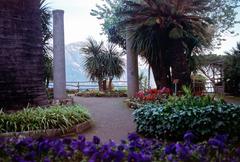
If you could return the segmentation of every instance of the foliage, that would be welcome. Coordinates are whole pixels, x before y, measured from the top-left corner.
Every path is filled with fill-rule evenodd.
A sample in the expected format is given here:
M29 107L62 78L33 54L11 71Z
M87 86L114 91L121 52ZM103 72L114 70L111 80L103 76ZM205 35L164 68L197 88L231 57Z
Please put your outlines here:
M155 89L150 89L138 92L134 97L126 100L125 101L130 108L135 109L139 108L144 105L147 104L151 103L158 104L165 102L167 99L172 93L171 89L165 87L159 90Z
M86 161L93 162L104 161L127 162L125 161L134 162L166 162L179 161L188 162L195 161L193 162L222 161L240 161L239 152L239 146L231 147L233 146L229 141L226 135L218 135L202 143L193 143L194 135L193 133L189 131L184 136L184 142L171 142L173 143L160 142L156 140L145 139L141 138L135 133L129 134L128 140L123 140L119 145L113 141L109 141L102 145L100 138L96 136L94 136L92 141L86 141L85 136L80 136L76 139L71 138L55 139L40 139L34 140L29 138L23 139L2 139L0 142L0 153L1 155L0 160L5 162L16 161L42 161L46 162L53 161L66 161L76 162L80 161L84 162Z
M238 43L237 44L237 48L233 48L230 52L226 52L227 56L225 60L224 67L224 78L227 92L231 93L235 95L240 95L240 42Z
M10 132L17 132L35 130L42 130L59 128L63 131L66 129L70 128L75 125L83 122L89 119L90 117L86 110L80 106L78 105L75 105L71 106L52 106L48 108L40 108L42 107L34 108L27 108L21 111L18 111L14 113L7 114L3 112L0 113L0 131L1 133Z
M50 40L53 37L51 25L51 10L46 2L46 0L41 0L40 5L40 16L41 20L42 38L43 51L44 57L44 79L46 87L48 87L49 82L52 78L53 79L52 69L53 65L53 59L51 55L52 49L50 42Z
M87 90L89 91L85 91L77 93L76 96L85 97L127 97L126 90L115 90L107 92L103 92L94 90Z
M101 24L102 26L102 30L105 35L107 35L109 42L111 42L119 45L123 48L126 48L125 39L120 33L118 26L118 23L123 19L119 16L117 16L117 12L120 10L123 5L123 0L104 0L105 3L102 6L97 4L96 7L96 9L92 9L90 14L93 16L98 17L96 18L100 20L103 19L104 21L105 22Z
M85 43L81 49L81 50L85 55L85 61L84 66L86 71L89 76L90 79L94 81L97 80L99 83L99 88L101 92L103 84L104 83L102 83L104 79L109 79L109 83L110 81L110 84L114 77L119 78L120 78L124 71L123 67L124 63L121 57L122 53L118 51L116 45L112 44L108 44L107 48L104 47L104 43L102 41L98 43L97 41L91 38L89 38Z
M204 2L199 1L195 4L201 3L205 3L209 5L203 9L199 8L197 10L192 10L193 13L197 15L197 14L201 14L203 16L209 16L214 24L215 30L217 30L215 34L216 40L216 44L220 45L219 41L223 41L225 40L220 37L224 33L230 33L234 34L234 32L230 30L233 28L234 24L239 23L235 20L237 12L235 9L238 5L239 4L239 0L227 0L219 1L207 0L202 1ZM110 42L112 42L120 45L125 48L125 39L123 34L122 36L119 28L117 23L121 22L125 18L121 16L118 16L119 11L121 11L127 7L124 4L125 0L104 0L104 3L100 4L97 4L95 9L92 9L91 14L91 15L96 17L97 19L105 21L100 25L102 25L102 29L103 33L107 35ZM143 2L143 0L131 0L131 2ZM192 2L190 1L186 1L185 4L189 4ZM150 4L155 1L149 1L149 5ZM175 1L170 1L173 2Z
M142 90L146 90L148 87L148 77L144 75L144 72L141 72L138 77L139 83L139 89Z
M204 139L217 133L227 133L232 136L238 136L240 128L239 127L240 119L239 121L240 106L229 104L222 103L221 101L213 101L208 97L195 97L191 98L185 97L169 97L169 98L166 104L156 105L158 104L148 104L139 109L135 110L134 114L138 132L147 136L159 138L180 139L182 134L183 133L188 130L192 130L194 134L195 134L201 138Z

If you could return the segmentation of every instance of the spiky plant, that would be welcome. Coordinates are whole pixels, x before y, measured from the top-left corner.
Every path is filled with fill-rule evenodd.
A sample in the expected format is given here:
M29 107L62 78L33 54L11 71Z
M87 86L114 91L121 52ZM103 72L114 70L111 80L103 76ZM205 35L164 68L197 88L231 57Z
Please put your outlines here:
M171 78L181 80L182 84L190 82L190 72L188 60L195 47L200 47L203 45L209 45L212 35L210 32L210 22L208 18L203 16L203 13L210 9L209 0L183 0L185 1L177 0L142 0L137 2L132 0L125 0L124 2L125 6L122 7L122 11L119 12L119 15L123 15L126 19L121 22L121 26L127 26L126 30L132 34L133 44L132 46L135 51L145 57L152 68L157 87L168 86ZM169 67L172 67L172 75L170 74Z
M109 83L108 87L110 91L112 88L112 80L115 78L121 79L120 78L124 72L124 68L125 64L122 58L121 57L123 53L118 50L116 45L111 43L108 43L107 47L104 50L104 59L107 77L109 78Z

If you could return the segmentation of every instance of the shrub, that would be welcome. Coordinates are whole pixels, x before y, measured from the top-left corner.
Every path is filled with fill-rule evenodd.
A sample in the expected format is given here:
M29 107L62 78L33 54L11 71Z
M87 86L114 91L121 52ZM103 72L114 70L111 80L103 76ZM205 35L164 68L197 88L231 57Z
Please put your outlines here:
M164 107L164 105L149 104L144 106L141 108L134 111L135 121L137 125L137 131L142 134L151 137L173 139L180 139L182 134L187 130L191 130L197 135L203 139L213 135L217 133L227 133L232 136L238 136L240 132L240 106L229 104L225 104L221 103L208 105L203 104L201 107L190 103L185 105L176 103L173 107Z
M11 132L29 131L32 130L41 130L59 128L63 131L75 125L83 122L91 118L85 109L78 105L74 105L72 106L53 106L46 108L27 108L21 111L20 111L13 113L7 114L3 112L0 112L0 133Z
M171 89L165 87L159 90L155 89L151 89L143 91L138 92L135 96L136 97L131 98L126 100L126 102L130 108L136 109L140 107L145 104L150 103L157 103L155 104L163 103L172 93Z
M128 140L123 140L119 145L112 140L102 145L100 138L94 136L92 141L86 141L84 136L79 136L78 139L67 138L61 139L40 139L34 140L29 138L23 139L2 139L0 142L0 161L8 162L13 161L41 161L48 162L52 161L77 162L81 161L84 162L94 162L107 161L123 162L127 161L132 162L171 162L175 161L190 162L227 161L240 161L239 147L232 147L227 139L227 136L223 135L219 135L204 142L196 144L192 143L192 139L194 136L191 132L187 132L184 136L184 142L168 143L164 143L154 140L140 138L137 134L131 134L128 136Z
M80 92L76 94L76 96L85 97L127 97L126 90L118 90L108 91L104 92L95 90L88 90L86 91Z

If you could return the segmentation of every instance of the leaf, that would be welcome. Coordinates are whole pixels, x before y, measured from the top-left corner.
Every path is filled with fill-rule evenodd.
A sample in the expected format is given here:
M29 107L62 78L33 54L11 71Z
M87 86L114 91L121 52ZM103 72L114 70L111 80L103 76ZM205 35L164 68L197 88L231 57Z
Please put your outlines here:
M176 27L172 29L169 33L169 37L173 39L178 39L183 38L184 34L183 33L183 29L181 29Z

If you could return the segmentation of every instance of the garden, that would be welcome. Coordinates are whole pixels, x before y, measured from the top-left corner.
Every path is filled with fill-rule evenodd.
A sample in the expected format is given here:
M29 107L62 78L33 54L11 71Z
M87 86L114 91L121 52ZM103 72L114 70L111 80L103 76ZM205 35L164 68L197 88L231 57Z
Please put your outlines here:
M103 4L97 4L90 14L100 20L103 34L107 36L108 43L89 38L85 41L78 50L83 54L84 59L83 64L85 72L89 80L98 84L98 89L81 91L72 89L66 90L66 85L61 89L49 88L49 81L60 81L55 78L56 72L56 62L52 56L53 49L51 42L54 38L52 26L52 13L46 0L35 0L15 1L3 0L0 4L0 39L0 67L0 161L7 162L73 162L77 161L88 162L233 162L240 162L240 104L233 104L227 101L224 95L228 94L236 96L240 96L240 42L236 47L222 55L213 55L211 50L218 48L224 40L223 34L236 34L230 31L239 23L237 19L237 12L240 2L236 0L215 1L209 0L187 0L183 1L173 0L166 1L156 0L105 0ZM120 133L129 122L134 123L137 129L132 132L124 132L128 136L119 141L101 139L98 134L93 134L96 129L116 127ZM123 77L126 63L128 89L117 89L113 83ZM138 76L140 63L149 65L148 77ZM82 134L93 128L92 140ZM156 88L151 88L150 81L150 72L152 72ZM109 102L119 105L118 109L107 109ZM91 109L82 105L86 104L84 100L89 102L96 109ZM101 133L105 135L113 134L112 129ZM207 82L211 85L213 92L207 89ZM115 113L116 120L112 121L111 113ZM55 94L63 92L63 99ZM123 58L127 54L127 61Z

